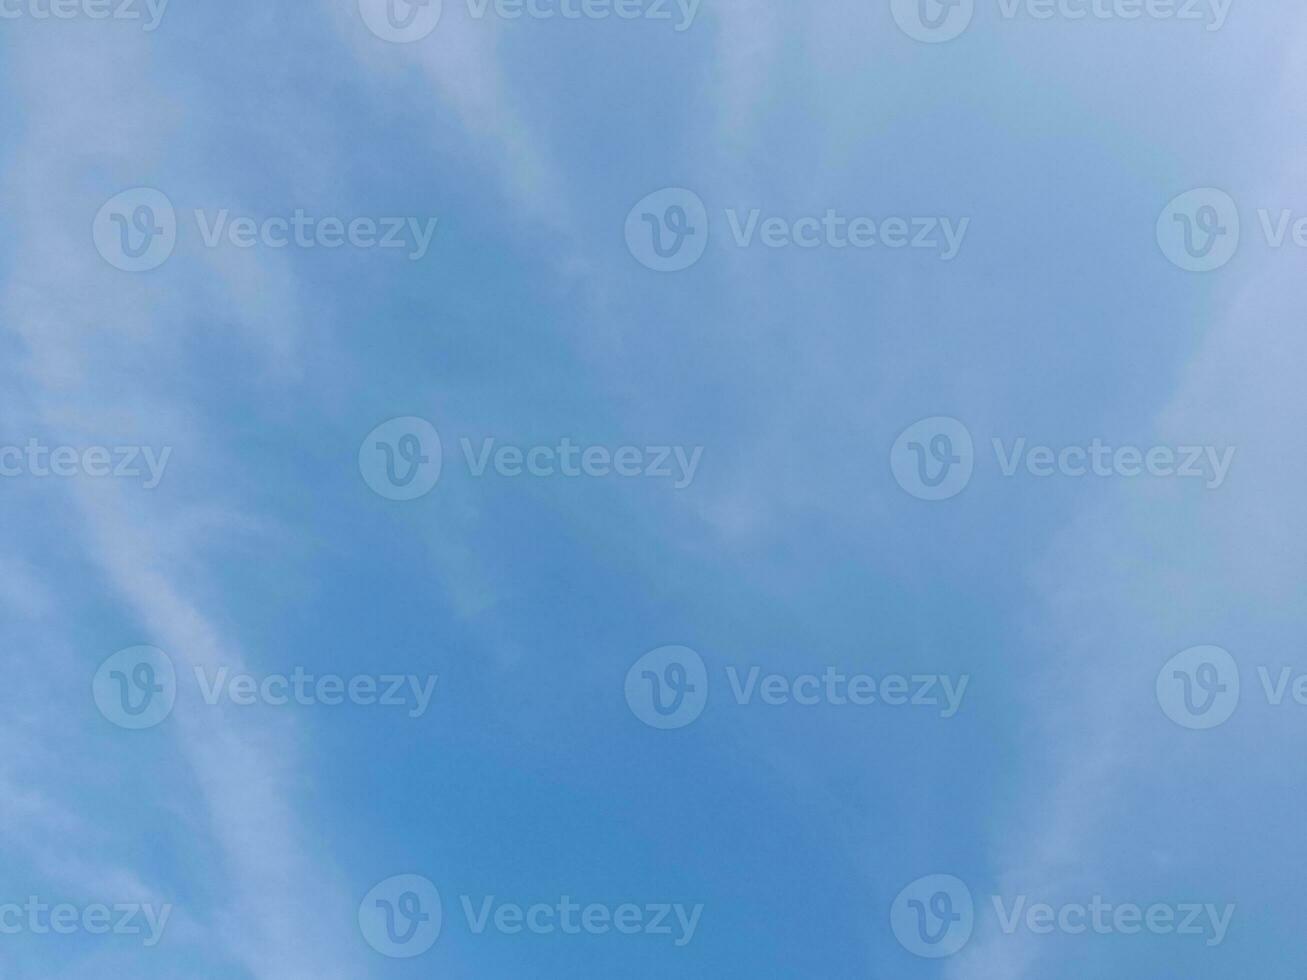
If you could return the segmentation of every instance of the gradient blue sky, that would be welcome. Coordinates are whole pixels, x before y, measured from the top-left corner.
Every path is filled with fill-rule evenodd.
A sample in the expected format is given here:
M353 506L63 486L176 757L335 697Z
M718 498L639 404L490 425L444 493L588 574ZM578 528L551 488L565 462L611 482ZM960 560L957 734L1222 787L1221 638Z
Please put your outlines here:
M1231 265L1206 277L1178 271L1158 249L1153 224L1170 198L1193 187L1223 187L1245 208L1307 209L1307 18L1291 6L1237 1L1222 31L1171 22L1006 21L982 1L973 28L950 44L920 45L898 31L885 0L706 0L692 30L639 21L474 21L452 0L432 37L411 46L385 44L366 31L353 1L173 3L157 32L117 22L0 20L0 443L172 445L166 481L151 493L128 481L4 478L0 608L7 684L0 686L0 900L173 902L165 943L0 936L3 980L611 977L1032 978L1299 978L1304 961L1303 708L1247 701L1221 730L1194 734L1168 722L1153 697L1158 668L1185 647L1216 643L1244 664L1304 667L1305 252L1247 240ZM129 734L101 718L88 692L97 665L116 650L145 642L167 650L181 669L220 662L265 672L438 672L440 693L424 718L364 708L203 708L185 702L157 729ZM1170 937L1003 936L984 918L967 950L941 964L913 958L889 930L889 905L913 878L943 871L983 895L1239 904L1231 935L1216 949ZM1002 479L989 455L963 495L939 505L912 499L892 479L886 454L906 425L937 414L963 419L978 441L1236 445L1239 459L1221 491L1157 480ZM435 492L407 505L379 498L359 477L357 447L374 425L405 414L431 419L453 455L460 440L704 445L698 478L682 492L655 481L474 479L450 460ZM133 277L95 254L90 223L108 197L141 184L165 190L179 210L440 217L433 249L420 263L378 251L203 249L192 220L163 268ZM734 707L718 679L723 667L972 675L965 708L953 719L882 710ZM914 252L734 249L719 219L726 206L781 214L968 215L966 247L950 264ZM457 919L459 893L511 900L704 903L700 931L686 949L647 937L473 936ZM383 960L358 935L357 903L383 877L426 874L445 894L446 930L435 948L415 961ZM715 237L692 270L660 276L635 263L622 240L626 212L646 193L674 184L707 201ZM678 733L645 728L623 701L626 669L664 643L695 647L719 685L702 719Z

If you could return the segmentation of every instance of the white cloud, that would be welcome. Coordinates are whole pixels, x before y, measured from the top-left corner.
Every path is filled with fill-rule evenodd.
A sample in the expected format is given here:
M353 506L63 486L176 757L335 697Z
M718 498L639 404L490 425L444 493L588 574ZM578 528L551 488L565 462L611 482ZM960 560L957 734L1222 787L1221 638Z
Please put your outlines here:
M1257 749L1268 744L1266 723L1255 717L1221 731L1219 739L1158 738L1160 711L1153 699L1153 680L1164 661L1188 646L1208 643L1227 647L1247 666L1269 657L1307 667L1300 643L1259 649L1243 645L1250 637L1301 637L1307 618L1302 602L1302 555L1307 552L1307 520L1301 500L1307 469L1301 434L1307 430L1307 396L1300 377L1307 358L1307 334L1300 328L1307 295L1299 256L1272 252L1247 239L1239 259L1221 273L1226 283L1208 333L1177 380L1175 391L1153 426L1158 445L1196 442L1239 447L1231 479L1217 492L1122 481L1108 498L1070 521L1032 577L1044 606L1031 634L1048 658L1036 666L1025 699L1031 709L1029 779L1024 794L1002 827L992 858L1006 894L1056 894L1091 886L1084 899L1141 870L1122 864L1119 853L1128 818L1151 806L1189 808L1188 802L1159 800L1149 786L1162 783L1184 761L1176 752L1200 753L1227 777L1207 787L1209 806L1270 784L1275 760ZM955 980L1037 977L1045 973L1039 944L1027 935L978 937L948 969ZM1240 189L1244 202L1293 202L1303 159L1288 162L1287 174ZM1284 120L1299 113L1301 86L1295 82L1284 92ZM1155 880L1167 883L1166 869L1184 857L1158 852ZM1285 45L1285 64L1301 66L1302 43Z
M122 32L107 35L92 23L15 34L8 47L10 94L29 110L2 179L11 232L21 244L0 295L0 310L28 350L23 417L38 431L56 430L71 446L129 430L155 442L222 449L221 433L203 432L192 405L171 396L173 378L189 369L181 339L200 311L167 273L134 278L107 268L91 248L90 225L105 185L87 182L87 171L111 174L119 189L147 182L167 153L168 143L198 126L195 105L184 116L153 86L148 69L156 55L147 36ZM209 828L224 860L213 881L201 885L219 896L221 922L207 924L256 978L360 978L367 975L349 930L354 907L327 860L307 843L308 824L295 799L299 760L296 725L239 722L213 710L198 718L180 707L168 724L200 790ZM153 643L168 650L183 673L197 662L239 664L238 643L186 594L190 569L204 564L196 542L175 539L196 510L214 513L215 500L183 500L179 491L147 494L113 481L84 482L70 495L46 480L43 514L70 507L67 525ZM52 765L0 777L0 811L20 826L77 829L62 840L67 856L54 865L44 836L28 836L29 850L44 853L46 871L80 879L80 885L149 891L126 869L95 860L94 835L81 832L55 784L46 791L37 780L62 770ZM255 336L276 334L258 346L274 367L292 357L299 314L288 267L274 259L250 265L204 255L219 289L202 302L216 302ZM20 565L9 563L0 577L6 598L49 609L50 591ZM97 659L114 651L78 649L59 680L84 699ZM60 722L53 712L29 719L28 744L38 745ZM174 535L163 549L154 546L161 527ZM133 839L130 825L116 844Z

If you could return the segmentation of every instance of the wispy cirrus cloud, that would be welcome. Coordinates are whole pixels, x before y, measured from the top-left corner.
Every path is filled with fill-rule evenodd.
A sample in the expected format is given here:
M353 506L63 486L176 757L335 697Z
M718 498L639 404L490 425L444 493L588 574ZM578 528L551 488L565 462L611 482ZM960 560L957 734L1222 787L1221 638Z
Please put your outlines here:
M177 385L156 382L195 371L186 334L212 300L277 376L291 377L301 319L293 276L285 258L202 254L199 269L175 258L176 276L134 277L105 266L90 244L90 219L106 191L159 181L178 137L199 125L193 104L186 111L151 79L163 57L148 37L121 31L108 39L94 22L16 32L9 44L9 87L27 106L0 184L11 231L22 243L0 291L5 323L19 341L21 395L9 397L11 432L57 432L68 445L107 444L124 437L187 447L193 464L218 470L231 451ZM368 975L348 932L354 901L309 841L311 823L296 798L301 762L297 726L180 709L164 731L175 738L182 772L162 763L142 805L195 811L193 831L207 834L222 860L185 890L212 897L202 930L222 938L217 958L242 963L250 976L263 978L360 977ZM208 496L201 481L143 496L119 481L82 481L68 487L49 484L21 502L47 516L57 510L76 550L89 559L124 620L135 622L149 642L168 649L183 674L196 664L240 665L239 639L187 592L206 563L205 536L180 539L196 511L241 523L218 493ZM0 805L46 873L77 893L168 893L143 884L129 868L96 858L98 852L128 853L148 820L89 830L74 806L96 811L94 789L75 802L66 786L43 783L59 766L36 766L0 773ZM29 760L39 762L43 742L78 750L59 734L61 711L86 712L89 677L109 649L91 648L47 621L44 643L66 651L51 682L58 695L47 712L28 712L15 739L35 748ZM37 615L77 600L11 561L4 594ZM191 188L223 186L222 172L188 175ZM192 784L199 798L182 804L175 798ZM55 862L49 835L58 833L63 849ZM170 527L166 548L157 546L157 534Z

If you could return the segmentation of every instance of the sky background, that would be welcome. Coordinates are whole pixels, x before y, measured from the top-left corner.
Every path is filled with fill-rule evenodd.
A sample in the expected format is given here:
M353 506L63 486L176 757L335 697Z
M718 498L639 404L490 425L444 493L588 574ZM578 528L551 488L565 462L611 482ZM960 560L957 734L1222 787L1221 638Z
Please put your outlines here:
M164 481L4 477L0 589L0 901L172 903L165 941L148 950L133 937L0 936L2 980L623 977L1026 978L1299 977L1307 954L1301 872L1307 706L1267 704L1255 667L1305 669L1305 250L1262 241L1255 209L1307 211L1307 17L1287 6L1236 1L1221 31L1176 21L1010 20L981 0L969 31L947 44L919 44L900 31L885 0L705 0L689 31L665 22L474 18L455 0L423 42L390 45L368 32L355 1L174 3L155 32L118 21L0 19L0 444L173 446ZM193 692L195 665L267 673L437 673L440 686L425 716L368 706L206 707ZM969 674L971 687L956 718L908 708L735 705L722 671ZM1152 478L1003 478L989 440L1238 447L1225 485ZM962 252L735 248L723 209L779 215L943 215L972 219ZM420 262L386 250L204 247L191 212L224 208L236 214L439 217L432 249ZM681 949L664 937L472 934L457 907L462 894L516 902L703 903L695 940ZM695 481L472 477L458 440L551 446L566 435L581 444L704 446ZM1228 938L1001 934L987 899L1237 904ZM1153 226L1171 198L1195 187L1220 187L1239 201L1245 237L1233 261L1210 275L1181 272L1159 249ZM1182 649L1211 644L1228 649L1242 667L1243 703L1227 725L1197 733L1170 722L1154 695L1159 669ZM168 652L184 690L170 719L146 732L122 731L96 710L90 683L107 656L142 643ZM975 937L956 957L918 960L894 938L888 910L905 884L937 872L960 877L978 898ZM676 275L650 272L627 250L622 227L634 202L667 186L690 188L706 202L713 233L702 260ZM159 270L126 274L96 254L91 223L107 199L139 185L166 191L181 218L176 252ZM444 934L423 957L387 960L363 941L356 910L374 884L401 873L427 876L444 895ZM976 473L963 494L936 504L903 493L888 465L897 434L932 415L959 418L976 438ZM627 669L649 649L692 646L706 661L713 691L699 721L669 733L642 725L622 695ZM445 445L442 480L420 501L385 500L359 475L359 443L381 422L406 415L430 419Z

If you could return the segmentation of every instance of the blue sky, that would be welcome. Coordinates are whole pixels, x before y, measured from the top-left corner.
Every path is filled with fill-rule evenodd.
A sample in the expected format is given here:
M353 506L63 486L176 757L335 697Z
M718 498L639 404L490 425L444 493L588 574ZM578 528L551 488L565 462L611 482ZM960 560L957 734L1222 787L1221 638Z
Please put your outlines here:
M704 0L688 30L655 20L479 19L451 0L429 37L398 45L369 32L356 2L169 4L160 23L31 16L1 22L0 445L172 447L163 480L5 475L0 605L8 681L0 690L0 903L146 903L173 907L158 945L123 936L0 934L4 980L593 977L1292 978L1302 971L1302 705L1269 702L1257 671L1304 670L1303 248L1263 241L1257 210L1305 215L1303 16L1236 0L1219 31L1177 20L1007 17L993 0L954 41L921 44L899 30L887 0ZM824 215L969 218L962 249L947 263L928 250L735 247L727 214ZM463 915L460 899L703 906L692 942L655 935L477 934ZM429 251L206 246L194 214L438 218ZM1004 476L991 443L1087 447L1095 437L1115 446L1238 448L1221 486L1165 477ZM419 717L383 705L205 704L194 671L286 675L439 675L431 707ZM1004 902L1235 905L1221 943L1177 935L1004 934L992 897ZM957 714L893 706L736 704L728 677L772 673L969 677ZM694 479L474 475L461 444L556 447L564 437L584 446L703 448ZM1209 644L1228 650L1241 671L1242 701L1227 723L1203 732L1172 723L1155 692L1160 669L1180 651ZM1169 263L1154 228L1168 201L1193 188L1220 188L1238 203L1243 241L1226 266L1194 274ZM936 503L905 493L890 469L891 446L915 421L944 416L963 423L975 441L975 474L959 495ZM164 191L178 215L175 252L152 272L123 272L97 253L91 227L105 202L140 186ZM905 885L937 873L965 881L976 901L975 934L952 957L918 958L895 935L889 911ZM623 241L627 213L646 195L671 186L697 194L709 218L704 256L680 273L651 272ZM97 709L92 680L110 655L145 644L164 651L177 671L177 705L158 726L129 732ZM693 723L667 732L645 725L623 693L633 663L667 644L693 648L705 663L709 700ZM391 959L370 946L358 909L374 887L399 874L428 878L444 901L441 935L421 956ZM428 495L402 502L372 491L358 460L374 428L410 416L439 430L443 471Z

